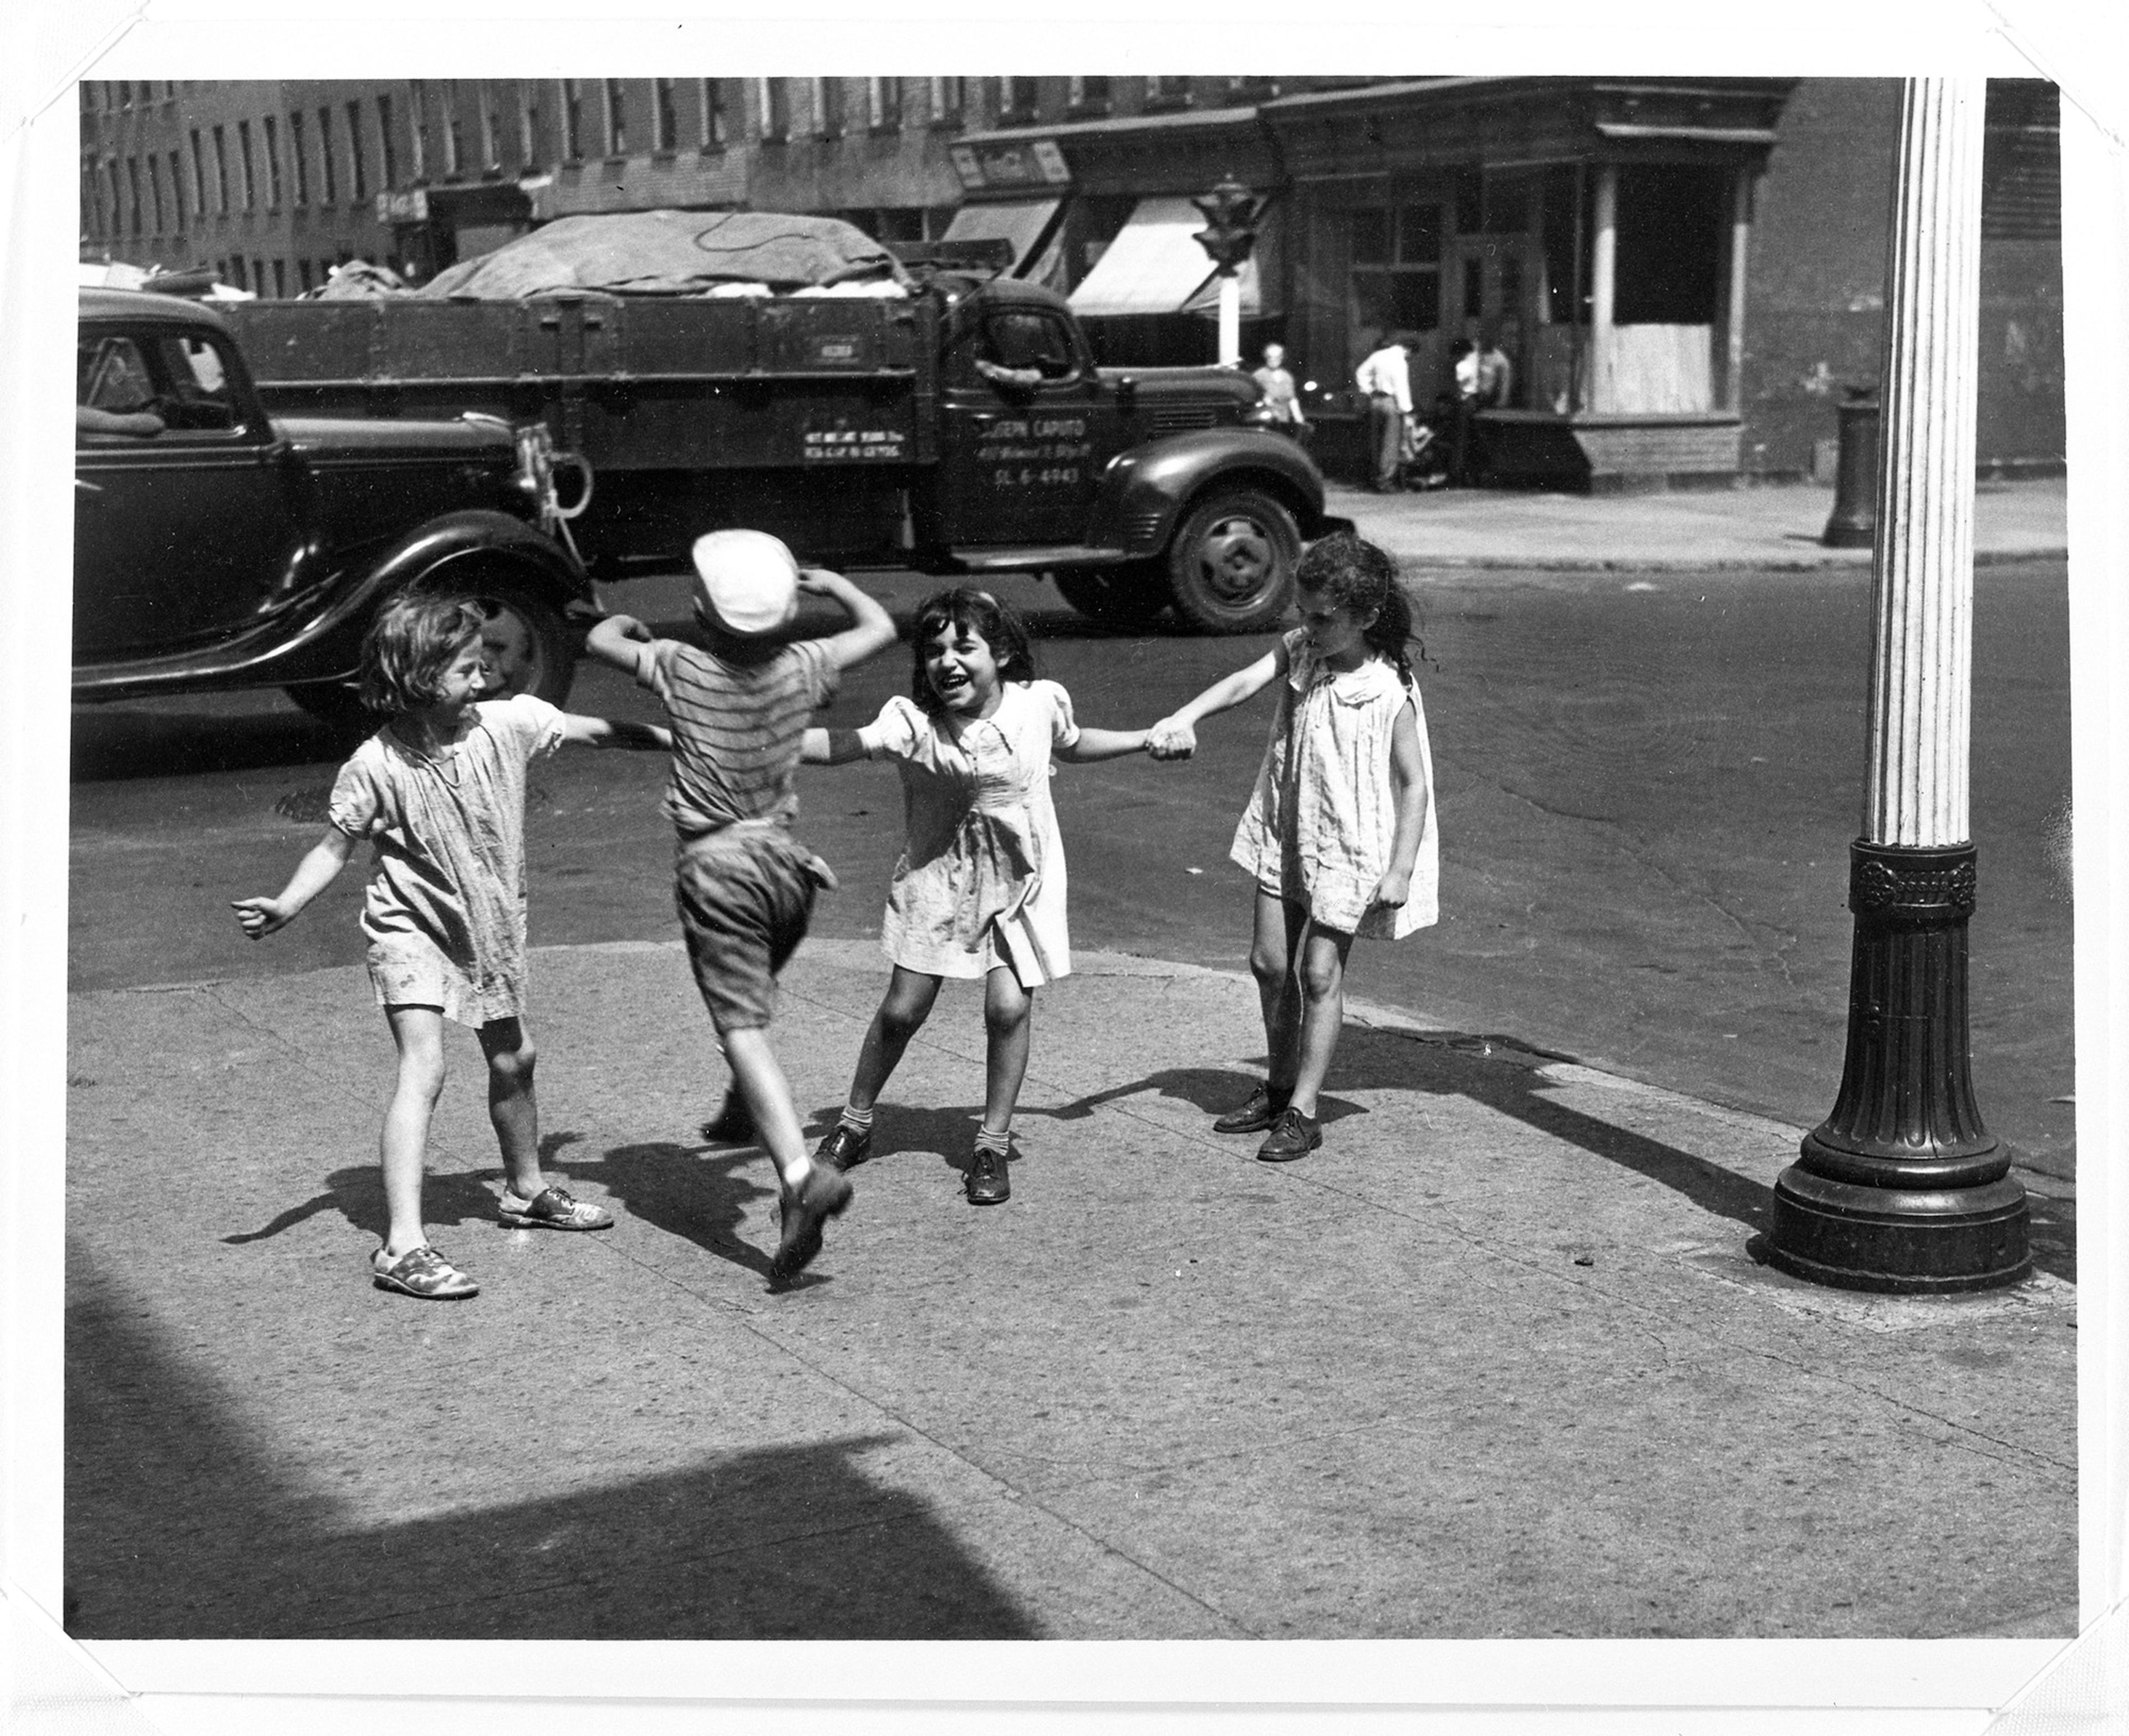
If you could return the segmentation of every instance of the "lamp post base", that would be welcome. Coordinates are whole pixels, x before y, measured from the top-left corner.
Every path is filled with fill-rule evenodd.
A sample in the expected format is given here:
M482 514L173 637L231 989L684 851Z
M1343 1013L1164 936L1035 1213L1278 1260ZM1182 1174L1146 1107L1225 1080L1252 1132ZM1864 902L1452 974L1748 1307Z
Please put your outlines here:
M1907 848L1858 840L1850 848L1850 908L1855 912L1847 1047L1839 1097L1827 1120L1803 1140L1798 1161L1779 1177L1763 1256L1777 1268L1827 1286L1883 1291L1950 1292L2008 1287L2031 1276L2026 1198L2001 1143L1987 1131L1973 1097L1968 1055L1967 924L1974 902L1975 864L1972 844Z
M1916 1191L1861 1186L1827 1179L1799 1163L1785 1171L1775 1184L1773 1225L1761 1252L1769 1263L1794 1276L1834 1287L1892 1293L1956 1293L1993 1289L2019 1283L2032 1275L2023 1187L2009 1177L1975 1187ZM1806 1139L1805 1162L1811 1158L1812 1140Z

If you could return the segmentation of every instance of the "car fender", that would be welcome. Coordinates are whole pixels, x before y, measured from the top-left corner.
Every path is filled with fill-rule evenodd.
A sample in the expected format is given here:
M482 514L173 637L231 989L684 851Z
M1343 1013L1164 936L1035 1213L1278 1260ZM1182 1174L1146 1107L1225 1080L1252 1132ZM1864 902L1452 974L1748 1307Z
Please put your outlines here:
M502 512L483 509L465 509L438 516L398 539L301 636L285 666L297 679L332 679L350 673L358 660L360 635L384 599L412 584L434 580L447 582L454 569L479 562L504 564L566 609L572 602L596 606L595 593L583 567L568 550L535 527Z
M1285 436L1247 429L1211 429L1183 433L1141 445L1117 455L1104 470L1089 540L1103 546L1121 547L1133 555L1153 556L1165 548L1188 505L1216 487L1258 488L1288 507L1303 537L1312 539L1346 526L1344 521L1326 518L1322 476L1306 452Z

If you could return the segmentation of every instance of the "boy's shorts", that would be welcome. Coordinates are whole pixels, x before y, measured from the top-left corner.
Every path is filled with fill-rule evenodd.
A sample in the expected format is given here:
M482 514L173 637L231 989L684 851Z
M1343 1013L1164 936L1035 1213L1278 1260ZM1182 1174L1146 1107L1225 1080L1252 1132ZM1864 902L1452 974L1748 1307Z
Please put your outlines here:
M775 977L806 935L814 898L822 882L814 857L781 830L745 825L681 842L676 857L675 899L696 982L718 1034L764 1027L772 1023Z

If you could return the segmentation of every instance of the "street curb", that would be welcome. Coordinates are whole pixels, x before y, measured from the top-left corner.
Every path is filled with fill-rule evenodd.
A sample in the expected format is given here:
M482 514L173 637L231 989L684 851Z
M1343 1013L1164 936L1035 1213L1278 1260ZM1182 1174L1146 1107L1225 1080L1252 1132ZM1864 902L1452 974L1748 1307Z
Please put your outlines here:
M1821 571L1850 567L1869 570L1870 550L1828 551L1822 556L1719 557L1688 560L1659 557L1610 559L1554 559L1498 556L1434 555L1400 557L1408 564L1459 570L1581 573L1674 573ZM1971 562L1975 568L2068 558L2068 548L2050 546L2024 550L1975 551Z

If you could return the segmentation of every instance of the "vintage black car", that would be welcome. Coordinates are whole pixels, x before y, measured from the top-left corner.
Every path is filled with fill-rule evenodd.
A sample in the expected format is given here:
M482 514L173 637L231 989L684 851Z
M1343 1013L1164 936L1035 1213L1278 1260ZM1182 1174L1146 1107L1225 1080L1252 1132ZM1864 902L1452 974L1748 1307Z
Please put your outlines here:
M442 586L479 598L490 612L490 657L503 687L560 702L573 674L572 603L593 604L592 587L575 556L541 526L554 508L543 435L483 416L394 421L268 416L230 326L206 307L166 294L86 289L79 293L73 636L74 699L90 702L200 691L280 687L306 708L340 725L360 718L351 685L364 630L382 602L409 586Z

